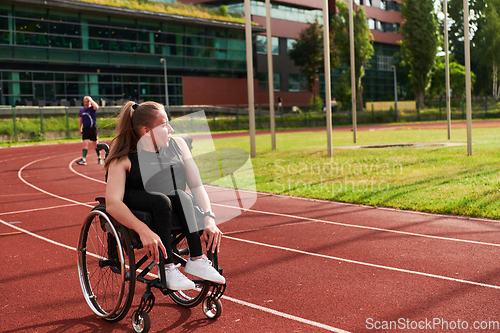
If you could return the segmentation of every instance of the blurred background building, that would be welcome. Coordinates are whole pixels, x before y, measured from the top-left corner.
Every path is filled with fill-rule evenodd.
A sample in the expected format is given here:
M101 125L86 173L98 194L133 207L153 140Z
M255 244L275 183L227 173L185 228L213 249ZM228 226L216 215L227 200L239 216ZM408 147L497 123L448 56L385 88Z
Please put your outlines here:
M127 100L143 101L150 100L165 102L163 65L159 58L165 58L167 63L169 105L243 105L247 103L245 38L243 24L147 11L127 9L66 0L5 0L0 3L0 105L81 105L83 96L88 94L108 105L120 104ZM304 77L287 54L302 29L317 18L322 23L322 0L289 0L276 2L272 1L271 15L275 94L283 98L284 104L307 104L311 95ZM399 10L399 1L371 0L356 0L357 5L363 5L374 40L375 52L367 67L363 80L365 101L375 101L393 93L392 65L399 48L396 42L402 38L398 30L402 20ZM264 1L251 0L252 21L259 24L253 27L254 37L255 99L258 104L268 104L266 43L265 26L266 9ZM229 13L243 13L243 0L228 1L212 0L177 0L187 4L198 4L214 8L225 5ZM321 77L316 89L324 91ZM335 1L330 0L330 13L335 9ZM157 0L158 2L175 3L175 0ZM333 80L340 74L336 69Z

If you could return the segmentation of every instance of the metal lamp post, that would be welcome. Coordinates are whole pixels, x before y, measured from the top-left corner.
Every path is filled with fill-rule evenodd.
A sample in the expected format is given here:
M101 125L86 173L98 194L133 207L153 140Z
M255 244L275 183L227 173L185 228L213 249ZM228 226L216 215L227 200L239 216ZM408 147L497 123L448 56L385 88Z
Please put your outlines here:
M396 67L397 66L393 65L390 67L393 69L394 79L394 88L395 106L395 120L397 120L398 110L397 101L398 103L397 94L397 86L396 71Z
M165 58L161 58L159 62L164 64L164 73L165 89L165 93L166 103L165 105L167 114L169 117L169 101L168 90L167 71L167 67L166 60Z

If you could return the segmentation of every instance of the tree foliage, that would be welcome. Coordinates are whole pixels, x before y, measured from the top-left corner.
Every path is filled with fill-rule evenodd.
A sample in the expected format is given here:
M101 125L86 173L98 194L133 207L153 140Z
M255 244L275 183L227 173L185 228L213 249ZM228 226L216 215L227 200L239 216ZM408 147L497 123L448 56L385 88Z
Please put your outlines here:
M444 57L438 57L436 61L432 76L431 83L427 92L429 98L442 97L446 96L445 60ZM453 95L460 97L465 97L465 67L452 59L449 64L450 76L450 88ZM471 72L471 80L473 84L476 78L474 73Z
M301 32L296 42L294 43L293 48L289 53L290 58L293 60L296 66L300 67L301 73L306 76L311 91L314 91L315 82L318 77L320 69L324 67L323 44L323 33L320 24L316 21L303 30Z
M430 81L430 75L433 68L437 50L437 18L434 12L433 0L403 0L401 10L404 20L401 30L404 39L400 42L401 48L402 61L410 66L410 78L417 102L417 107L423 108L423 103L424 93Z
M492 84L492 95L498 101L500 93L498 83L498 71L500 64L500 37L499 33L500 29L500 0L490 0L484 10L484 21L482 25L482 29L477 31L475 35L476 39L476 45L473 54L480 62L484 66L491 70L491 75L490 79Z
M478 76L472 90L478 94L488 95L491 94L491 61L486 66L481 58L482 58L480 51L476 48L481 47L482 42L482 37L478 33L482 31L486 22L485 11L487 2L492 0L469 0L469 12L470 10L469 22L471 41L471 70ZM449 30L449 47L451 52L458 63L465 65L463 15L463 0L448 0Z
M363 110L363 89L361 80L364 75L364 64L372 57L374 50L372 42L373 38L366 21L366 17L362 6L355 6L353 13L354 28L355 68L356 96L357 110ZM333 55L332 59L339 59L341 63L350 68L350 45L349 22L349 10L347 4L342 1L337 1L336 4L338 10L338 14L333 16L331 24L332 28L331 41L331 46Z

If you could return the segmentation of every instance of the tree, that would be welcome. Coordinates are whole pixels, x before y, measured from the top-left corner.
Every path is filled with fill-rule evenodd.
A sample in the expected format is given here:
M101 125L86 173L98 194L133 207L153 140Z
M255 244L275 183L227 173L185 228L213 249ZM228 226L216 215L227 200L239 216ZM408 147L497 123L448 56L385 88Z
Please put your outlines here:
M469 0L469 6L470 14L469 19L471 44L470 44L472 57L471 58L471 70L478 76L473 88L476 94L489 95L492 93L490 61L486 67L481 59L482 55L477 50L483 41L480 35L474 32L481 32L486 22L484 13L486 6L486 2L491 0ZM463 0L448 0L448 13L450 18L449 33L449 43L450 51L458 63L465 65L464 45L463 4Z
M410 78L415 94L418 108L423 108L424 93L430 81L430 76L434 63L437 51L437 18L434 12L433 0L403 0L401 10L404 20L401 30L404 39L400 42L401 48L402 61L410 66Z
M444 57L438 57L432 74L431 83L427 93L430 98L441 97L446 96L445 60ZM450 74L450 88L453 94L460 97L465 97L465 67L452 59L449 64ZM476 78L474 73L471 72L471 83L474 83Z
M306 76L310 90L313 91L313 95L315 96L315 89L314 91L315 82L318 77L320 69L324 67L323 46L323 34L322 29L317 20L306 28L302 30L296 42L294 43L293 48L289 53L290 58L293 60L296 66L300 67L301 73Z
M498 72L500 64L500 36L498 32L500 29L500 1L496 0L490 0L484 11L484 22L480 31L477 31L476 36L477 44L473 54L476 56L483 65L491 70L492 95L498 102L500 93L498 82Z
M364 64L372 57L374 50L372 43L373 37L367 24L363 8L359 6L355 6L353 13L354 29L355 66L356 106L357 110L363 110L363 89L361 80L364 75ZM337 1L336 5L338 10L338 14L333 16L331 24L332 28L331 41L331 46L334 59L338 59L350 69L349 11L347 4L342 1Z

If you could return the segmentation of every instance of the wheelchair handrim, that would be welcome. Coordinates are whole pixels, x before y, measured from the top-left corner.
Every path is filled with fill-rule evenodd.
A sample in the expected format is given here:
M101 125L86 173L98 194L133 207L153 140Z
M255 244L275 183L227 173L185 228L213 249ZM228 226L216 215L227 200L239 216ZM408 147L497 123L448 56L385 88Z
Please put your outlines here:
M85 300L93 312L100 317L104 319L111 318L117 311L122 303L124 294L125 287L122 283L117 301L115 307L110 312L106 312L99 304L91 299L96 297L93 293L91 286L87 284L86 275L87 274L86 269L87 264L84 260L84 251L86 256L90 255L96 258L101 258L99 255L87 252L85 245L87 240L88 230L91 224L88 219L93 216L99 215L104 218L107 224L110 228L109 232L111 232L116 239L119 239L116 229L109 219L107 215L98 210L92 210L85 218L81 231L78 247L78 268L80 283ZM119 260L120 258L120 264L121 278L125 280L125 259L123 255L123 249L121 243L117 241Z

